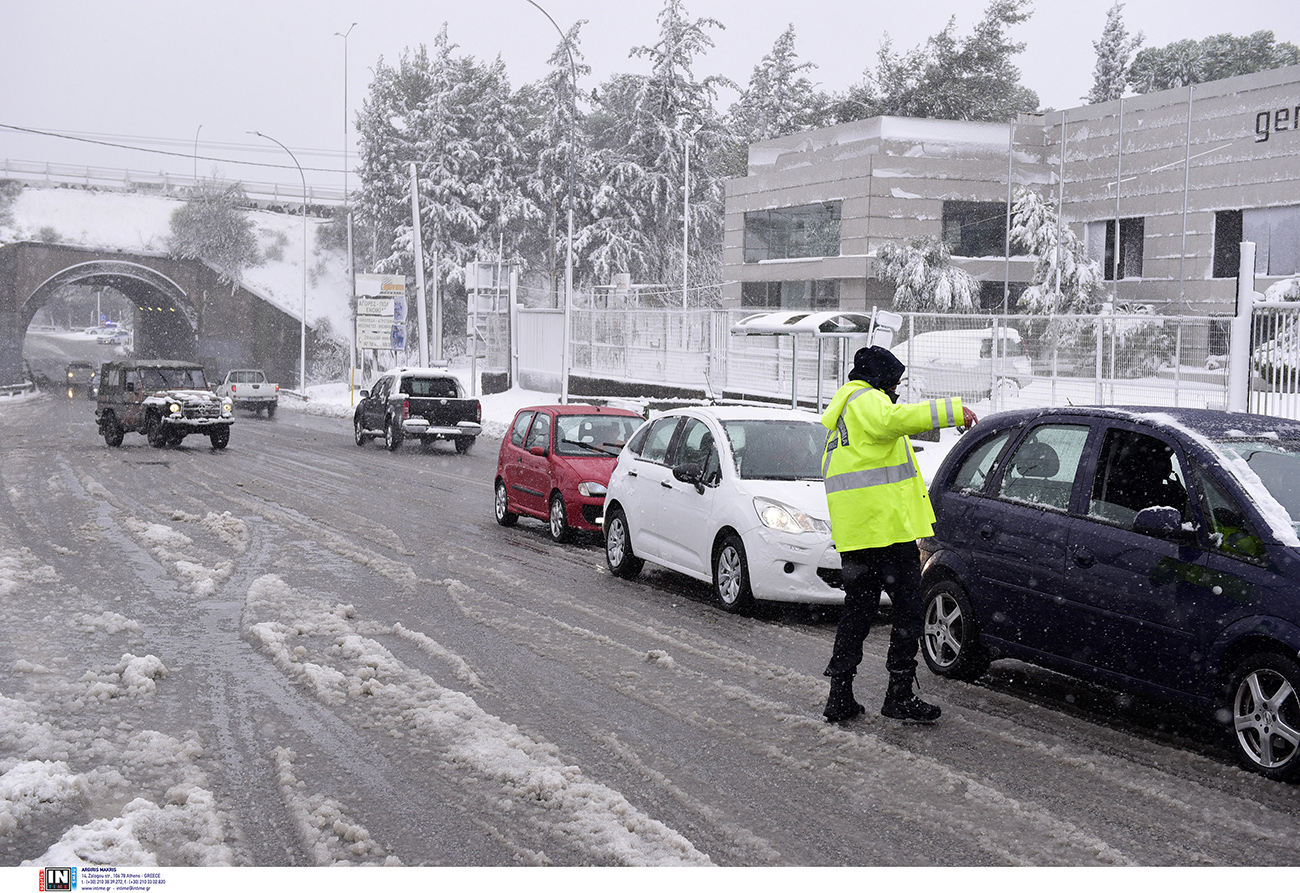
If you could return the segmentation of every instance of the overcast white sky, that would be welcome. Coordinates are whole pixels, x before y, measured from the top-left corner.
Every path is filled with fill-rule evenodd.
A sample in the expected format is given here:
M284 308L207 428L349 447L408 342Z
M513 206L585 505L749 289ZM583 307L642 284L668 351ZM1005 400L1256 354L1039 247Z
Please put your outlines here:
M0 128L0 159L65 163L182 174L300 183L297 171L280 148L247 132L259 130L292 148L312 185L343 186L345 40L335 33L348 31L346 95L349 123L366 93L376 59L396 60L405 48L431 42L444 20L461 52L486 60L501 54L514 85L539 79L560 35L528 0L231 0L149 2L144 0L5 0L0 17L5 49L0 54L0 124L78 135L175 154L125 151ZM690 16L717 18L726 30L711 30L716 47L700 61L695 75L722 74L742 85L787 24L794 24L800 57L819 66L810 75L826 89L841 90L860 81L887 31L897 49L911 49L956 16L959 34L966 35L983 14L985 2L857 0L685 0ZM1040 0L1032 17L1012 34L1028 45L1018 60L1024 84L1037 91L1044 107L1075 107L1091 85L1094 50L1112 0ZM1150 46L1225 32L1241 35L1269 27L1280 40L1300 41L1300 9L1293 0L1230 3L1223 0L1128 0L1123 15L1130 32L1143 31ZM661 0L538 0L562 29L585 18L581 48L594 73L579 86L588 90L618 71L645 71L645 60L628 58L631 47L655 43ZM287 166L287 171L237 164L237 158Z

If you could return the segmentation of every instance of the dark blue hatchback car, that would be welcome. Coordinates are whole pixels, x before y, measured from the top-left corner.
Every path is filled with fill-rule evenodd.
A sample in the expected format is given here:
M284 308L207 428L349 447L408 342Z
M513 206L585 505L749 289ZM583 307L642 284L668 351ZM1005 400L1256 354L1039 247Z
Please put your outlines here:
M1252 414L1156 407L1067 407L998 413L979 422L946 457L929 488L937 519L934 535L922 541L925 599L924 659L934 673L960 679L977 679L995 658L1013 658L1211 712L1227 725L1243 766L1272 778L1295 781L1300 770L1300 422Z

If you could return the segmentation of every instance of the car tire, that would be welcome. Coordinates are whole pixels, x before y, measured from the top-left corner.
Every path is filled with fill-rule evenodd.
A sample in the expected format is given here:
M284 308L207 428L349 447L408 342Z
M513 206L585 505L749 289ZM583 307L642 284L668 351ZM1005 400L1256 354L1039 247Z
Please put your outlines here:
M146 434L148 442L153 448L161 448L167 445L168 438L160 418L156 416L151 416L146 423Z
M229 426L221 426L210 431L210 441L211 445L214 450L222 450L226 448L229 442L230 430Z
M1245 768L1274 780L1291 782L1300 778L1300 747L1296 744L1300 731L1300 665L1295 660L1278 654L1265 652L1251 656L1239 663L1232 675L1227 691L1227 708L1232 721L1229 730L1239 760Z
M371 438L365 433L361 415L359 412L354 415L354 436L356 445L360 447L365 445Z
M107 446L114 447L120 447L124 439L124 430L114 414L110 412L105 414L100 424L101 430Z
M971 682L983 675L989 664L987 653L979 639L978 627L971 604L963 587L953 580L941 580L926 589L923 600L923 614L922 655L929 669L937 675Z
M509 511L508 492L504 480L498 480L495 485L494 512L497 523L504 527L510 527L516 524L519 517L516 513Z
M625 514L620 508L615 507L605 521L605 548L607 563L611 571L615 576L626 579L636 578L643 567L644 561L633 554L630 532Z
M277 403L271 403L266 405L266 415L268 420L272 419L276 413L277 407Z
M454 439L455 448L457 453L464 454L468 452L475 442L476 437L471 436L466 437L458 437Z
M552 495L549 505L548 522L548 530L553 541L557 543L567 543L571 538L571 530L567 521L567 510L562 495L557 492Z
M396 420L390 418L387 422L384 429L384 440L386 449L390 451L395 451L401 446L404 436Z
M730 613L749 613L754 605L745 549L742 541L738 535L730 532L716 545L713 556L713 586L714 594L722 608Z

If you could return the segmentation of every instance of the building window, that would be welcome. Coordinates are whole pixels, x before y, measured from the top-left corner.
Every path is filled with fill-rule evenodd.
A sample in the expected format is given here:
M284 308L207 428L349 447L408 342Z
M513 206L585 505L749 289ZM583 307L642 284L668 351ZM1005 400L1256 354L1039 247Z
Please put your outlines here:
M942 235L952 255L963 257L1004 257L1006 252L1006 225L1007 207L1005 203L991 202L945 201L943 206Z
M1120 234L1118 268L1118 279L1142 277L1144 242L1144 218L1121 218L1119 229ZM1115 232L1115 219L1085 223L1085 247L1089 259L1098 263L1102 268L1105 280L1116 279Z
M1238 275L1240 262L1240 243L1242 239L1242 212L1237 210L1215 212L1215 221L1212 276L1216 278L1233 278Z
M805 280L780 282L747 282L742 284L741 307L748 309L792 310L839 310L839 280Z
M1300 272L1300 206L1280 207L1216 212L1213 276L1220 278L1234 278L1239 272L1241 242L1253 242L1255 246L1255 274L1261 276L1293 276Z
M1004 284L1005 286L1005 306L1009 312L1014 311L1020 299L1028 284L1023 282L981 281L979 295L979 309L984 311L1001 312L1004 307Z
M832 201L816 204L744 213L744 262L751 263L766 260L836 256L840 255L841 225L841 201Z

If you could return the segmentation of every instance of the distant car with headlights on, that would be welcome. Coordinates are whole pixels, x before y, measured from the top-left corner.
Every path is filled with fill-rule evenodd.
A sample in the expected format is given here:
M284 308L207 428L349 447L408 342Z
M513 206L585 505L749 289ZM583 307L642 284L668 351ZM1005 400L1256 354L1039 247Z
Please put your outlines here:
M669 410L643 425L624 449L610 477L604 508L605 553L610 570L619 577L634 578L647 561L711 584L718 603L730 613L751 610L757 600L842 605L841 564L832 539L820 462L827 432L814 415L794 410L749 406L712 405Z
M67 364L65 372L65 380L67 391L67 396L72 399L79 392L85 392L87 396L93 398L95 394L93 386L95 378L95 369L93 363L86 361L72 361Z
M518 411L500 447L494 487L495 520L502 526L513 526L521 514L547 521L551 539L565 543L575 531L600 532L606 486L621 449L644 419L640 414L623 408L578 404L528 406Z

